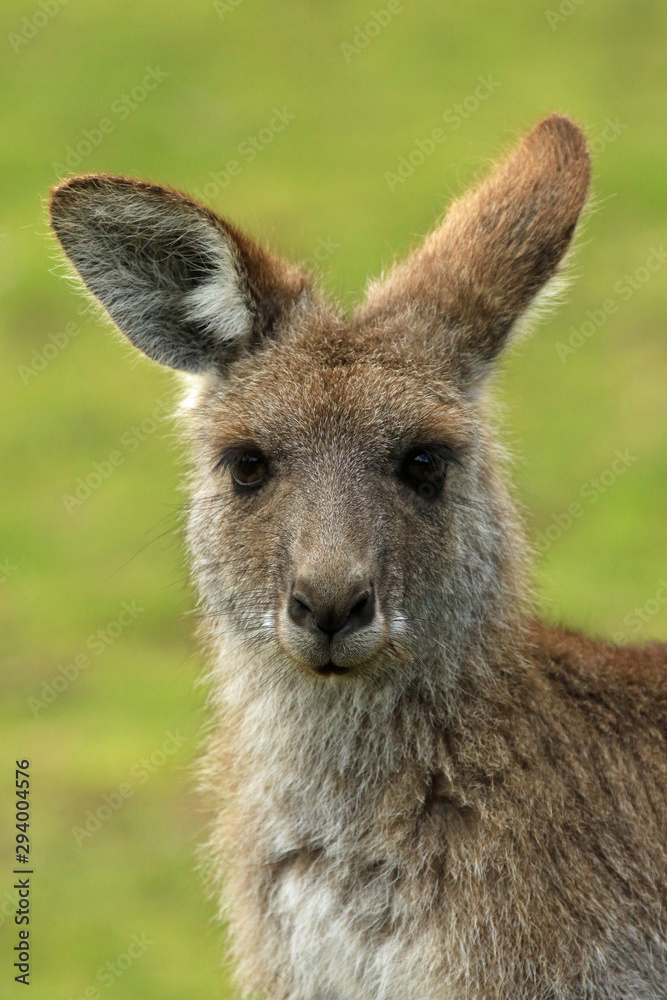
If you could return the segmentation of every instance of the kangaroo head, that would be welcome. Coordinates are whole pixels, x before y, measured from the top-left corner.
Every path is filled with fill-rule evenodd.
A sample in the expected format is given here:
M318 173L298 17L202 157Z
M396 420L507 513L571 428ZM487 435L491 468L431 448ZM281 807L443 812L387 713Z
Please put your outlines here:
M188 403L195 457L189 538L213 640L245 650L244 671L277 670L353 680L414 676L445 660L455 666L464 652L507 627L520 602L522 545L485 417L482 387L516 322L559 267L587 195L589 168L585 137L568 119L553 115L538 125L478 189L453 204L441 225L418 248L369 289L364 304L349 318L321 297L305 272L270 255L216 215L173 190L106 175L75 178L53 191L51 220L62 246L87 286L134 345L156 361L191 374Z

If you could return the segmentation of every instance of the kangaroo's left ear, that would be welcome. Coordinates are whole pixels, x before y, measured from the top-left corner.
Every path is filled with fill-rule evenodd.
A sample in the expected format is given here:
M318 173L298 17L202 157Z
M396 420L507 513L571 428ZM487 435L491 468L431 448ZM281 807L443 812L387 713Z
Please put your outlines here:
M171 367L194 373L223 367L241 350L276 334L282 321L309 286L304 272L273 257L215 214L176 191L124 178L101 175L74 178L54 189L50 203L51 223L64 250L88 288L103 305L122 332L146 355Z
M476 386L506 342L513 325L547 281L554 275L569 245L586 198L590 171L586 140L580 128L563 116L553 115L539 123L481 186L452 205L441 226L415 251L372 286L357 318L364 324L384 315L405 313L406 322L417 314L428 327L431 354L441 355L456 374L463 388Z

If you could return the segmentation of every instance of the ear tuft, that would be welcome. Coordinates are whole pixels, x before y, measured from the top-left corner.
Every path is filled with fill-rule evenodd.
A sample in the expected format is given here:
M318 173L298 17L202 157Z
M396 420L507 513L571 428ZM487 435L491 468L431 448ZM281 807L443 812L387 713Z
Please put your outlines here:
M238 266L230 250L226 247L220 246L213 255L216 265L214 272L203 280L195 287L183 294L183 312L187 323L196 325L214 342L231 346L235 344L245 345L249 343L253 326L253 318L240 290Z

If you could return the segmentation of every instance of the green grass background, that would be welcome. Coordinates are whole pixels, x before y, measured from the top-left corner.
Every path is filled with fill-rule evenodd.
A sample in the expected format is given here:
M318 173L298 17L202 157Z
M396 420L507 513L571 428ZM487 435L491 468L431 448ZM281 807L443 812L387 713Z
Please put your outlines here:
M0 998L25 995L12 979L11 854L13 761L28 756L33 770L33 999L52 1000L89 996L174 1000L233 997L230 975L220 964L220 934L193 868L204 821L188 774L200 739L204 693L194 685L201 667L186 614L191 602L175 527L182 465L172 429L165 422L133 451L119 443L174 389L173 376L141 361L89 314L64 280L45 226L44 201L68 150L109 117L114 130L70 172L114 171L200 191L246 139L268 125L274 105L296 115L288 127L211 200L214 207L289 256L309 257L324 239L338 245L321 266L326 286L352 303L366 279L430 227L444 205L535 120L555 109L572 115L596 138L595 210L585 227L568 304L505 362L498 386L507 438L517 455L515 478L535 535L578 500L584 483L609 469L618 448L636 460L548 549L535 574L546 614L605 636L667 637L667 606L656 598L667 575L666 266L622 302L613 287L664 244L667 219L664 58L667 6L659 0L594 0L529 2L403 0L402 9L366 48L346 58L341 48L385 1L241 0L217 11L211 2L69 0L15 52L12 40L41 9L37 2L3 0L0 37L0 325L1 558L12 570L0 585L2 664L0 676ZM144 610L54 701L35 716L29 702L118 615L123 602L135 600ZM479 76L499 84L405 183L391 190L384 176L476 89ZM84 843L77 846L71 830L128 780L135 794ZM124 461L85 502L68 512L62 496L119 447ZM609 297L619 309L564 362L556 347ZM159 67L167 78L122 120L111 105L140 84L147 67ZM98 969L125 953L134 933L153 942L110 986L97 980ZM171 729L185 741L143 784L131 777L140 761L158 750ZM75 321L78 333L38 374L21 377L53 335ZM601 138L610 120L616 124L613 142Z

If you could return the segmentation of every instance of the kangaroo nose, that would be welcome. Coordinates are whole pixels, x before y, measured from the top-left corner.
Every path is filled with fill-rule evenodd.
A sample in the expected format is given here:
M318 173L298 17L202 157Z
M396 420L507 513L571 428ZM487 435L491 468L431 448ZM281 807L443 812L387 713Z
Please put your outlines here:
M300 579L293 584L289 604L289 615L293 622L302 627L325 635L330 638L336 633L354 631L370 624L375 614L375 601L374 588L370 582L356 583L350 587L341 589L340 595L332 595L330 588L319 587L310 580Z

